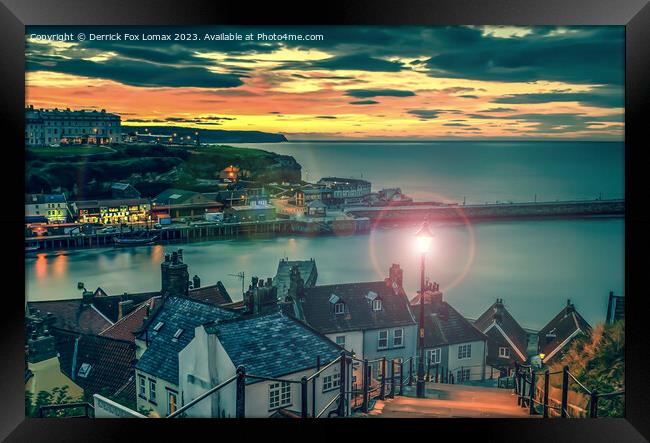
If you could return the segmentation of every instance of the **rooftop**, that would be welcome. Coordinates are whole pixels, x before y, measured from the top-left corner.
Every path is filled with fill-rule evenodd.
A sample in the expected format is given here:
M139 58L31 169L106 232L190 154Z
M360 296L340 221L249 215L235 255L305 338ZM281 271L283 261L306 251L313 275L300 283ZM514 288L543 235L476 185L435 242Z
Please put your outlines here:
M95 393L104 393L108 395L113 395L133 377L133 365L135 361L135 344L131 342L93 335L58 332L56 336L56 349L59 354L61 371L83 388L86 395L91 395Z
M297 372L315 368L318 356L323 365L339 357L343 349L324 336L299 321L278 312L274 313L240 318L232 320L220 321L206 327L207 333L216 334L235 366L244 365L247 373L267 377L279 377ZM252 383L256 380L247 379L247 383Z
M147 348L136 365L137 369L178 385L178 353L193 339L195 327L217 320L224 320L236 317L237 313L208 304L184 298L174 297L167 297L159 310L150 317L140 333L135 334L137 338L148 341ZM183 330L179 337L174 337L181 328Z
M217 306L232 303L232 299L221 282L219 281L217 284L209 286L205 286L198 288L189 290L188 297L193 300L202 302Z
M304 289L304 300L300 304L306 322L314 328L323 333L330 333L342 331L350 331L385 328L417 324L409 308L409 302L403 290L399 287L394 288L390 281L381 281L317 286ZM377 296L381 301L381 310L373 310L372 302L368 294ZM335 314L335 305L340 302L344 304L344 312L340 314ZM332 296L336 296L336 301L332 303Z
M161 297L157 296L158 297L153 297L138 306L135 310L124 316L118 321L101 332L99 335L116 339L134 342L135 338L134 332L139 330L142 326L146 316L158 305L161 303Z
M277 287L279 291L283 294L289 289L290 283L290 271L292 267L296 266L298 269L305 286L310 287L316 283L317 273L316 263L314 259L306 260L293 260L293 261L281 259L278 264L277 272L273 280L273 286Z
M445 301L442 300L442 296L438 297L425 297L425 303L424 307L425 311L425 322L424 327L425 331L424 344L425 348L431 348L453 344L487 340L487 337L473 325L468 320ZM414 315L418 318L420 311L419 297L415 297L411 302Z
M540 352L546 355L545 359L549 359L563 347L568 343L567 341L571 336L580 332L587 334L591 332L591 327L581 315L576 310L573 304L567 299L567 305L546 325L539 331Z
M60 203L66 203L66 199L64 194L26 194L25 199L25 204L37 204Z
M98 334L113 323L93 305L84 305L81 298L65 300L28 302L28 307L39 310L42 313L52 313L56 320L53 326L60 329L78 333L91 334Z
M523 360L526 361L526 354L528 338L528 334L518 323L505 307L502 300L500 298L494 303L474 322L474 326L484 333L494 324L496 323L502 331L506 334L507 338L511 341L524 357Z

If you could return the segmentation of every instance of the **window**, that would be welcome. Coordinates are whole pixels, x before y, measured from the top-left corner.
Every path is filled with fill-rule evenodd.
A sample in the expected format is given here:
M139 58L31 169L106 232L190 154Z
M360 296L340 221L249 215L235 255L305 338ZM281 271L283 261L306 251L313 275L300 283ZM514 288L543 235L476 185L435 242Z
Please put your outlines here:
M386 349L388 346L388 330L383 330L378 332L378 349Z
M146 399L146 381L144 377L140 376L139 379L139 396L144 399Z
M456 371L456 378L455 382L460 382L469 381L470 379L470 369L460 369Z
M181 328L179 328L175 333L172 339L175 343L182 334L184 330Z
M344 335L339 335L341 336L336 336L336 337L335 341L337 345L344 347L345 347L346 341L346 336Z
M429 362L432 364L440 364L441 360L441 351L440 347L435 349L426 351L427 357L427 362Z
M507 347L499 347L499 357L502 358L509 358L510 356L510 349Z
M380 299L376 299L372 301L372 305L373 311L380 311L382 308L382 304Z
M173 391L169 390L168 393L168 415L171 414L176 411L177 407L177 393Z
M472 357L471 356L471 344L467 344L463 345L459 345L458 348L458 359L463 359Z
M151 379L149 381L149 402L156 404L156 381Z
M164 323L165 322L159 322L154 326L153 331L157 332L163 327Z
M291 387L290 383L286 382L276 382L269 385L269 409L273 409L281 407L291 405Z
M399 347L403 346L403 329L399 328L401 329L395 329L393 332L393 346L395 347Z
M334 306L335 315L336 314L344 314L344 304L342 303L336 303Z
M323 377L323 392L325 392L338 388L340 385L340 373L334 373L334 374L326 376Z

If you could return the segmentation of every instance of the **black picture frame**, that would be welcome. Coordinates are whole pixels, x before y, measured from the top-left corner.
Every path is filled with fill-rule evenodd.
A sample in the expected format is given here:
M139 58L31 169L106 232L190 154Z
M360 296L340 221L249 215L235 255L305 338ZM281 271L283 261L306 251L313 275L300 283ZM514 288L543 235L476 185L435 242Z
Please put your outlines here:
M421 438L414 431L424 432L424 437L436 440L474 438L484 441L541 441L637 442L650 438L650 370L648 364L650 341L644 321L646 312L643 308L645 259L649 244L647 203L648 175L645 171L647 142L645 112L650 102L649 75L650 69L650 7L647 0L621 2L578 0L450 0L425 2L416 0L328 1L317 3L269 2L260 3L211 0L144 0L136 1L100 0L0 0L0 115L5 127L1 143L4 157L5 207L0 216L4 242L2 339L0 339L2 410L0 418L0 437L12 441L129 441L135 439L187 440L199 430L208 432L209 438L251 438L254 431L277 432L284 438L355 438L344 433L360 428L362 433L377 432L372 438L408 439ZM22 237L24 204L18 183L24 183L24 27L28 25L121 25L131 25L310 25L624 25L626 29L625 193L626 203L626 337L626 419L547 420L517 419L470 420L463 419L397 421L392 420L304 421L297 422L258 420L254 427L236 420L216 424L211 420L78 420L24 419L24 362L24 274ZM326 428L318 432L316 426Z

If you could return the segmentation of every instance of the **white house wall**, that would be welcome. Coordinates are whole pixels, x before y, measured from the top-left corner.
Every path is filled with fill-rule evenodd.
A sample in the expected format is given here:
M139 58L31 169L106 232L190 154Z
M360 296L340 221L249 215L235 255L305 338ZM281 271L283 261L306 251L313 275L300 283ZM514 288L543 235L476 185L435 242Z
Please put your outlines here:
M480 380L485 378L485 362L486 350L484 341L474 341L471 342L449 345L449 358L448 367L456 378L456 371L462 367L465 369L470 369L470 380ZM458 359L458 349L460 345L471 344L471 357L469 358Z

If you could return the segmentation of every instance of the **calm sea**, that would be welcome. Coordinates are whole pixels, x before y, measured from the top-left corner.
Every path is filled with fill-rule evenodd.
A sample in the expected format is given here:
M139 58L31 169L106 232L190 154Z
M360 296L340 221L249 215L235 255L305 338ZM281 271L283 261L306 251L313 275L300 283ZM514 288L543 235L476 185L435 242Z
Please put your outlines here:
M467 317L478 317L497 297L503 298L508 308L525 327L539 328L561 309L569 297L588 321L594 324L604 319L609 291L624 292L624 219L590 219L586 220L516 221L434 226L436 238L427 259L427 274L433 280L439 282L447 300ZM623 143L556 142L514 143L510 142L384 143L318 143L255 145L264 149L294 156L303 167L303 177L311 181L330 175L365 178L373 183L373 189L396 187L418 199L440 197L470 203L510 201L554 200L624 197ZM233 275L245 271L247 282L251 275L273 277L279 258L316 259L319 284L378 280L384 277L391 263L400 263L404 269L405 285L411 295L417 290L419 261L413 243L416 226L373 231L370 235L313 238L289 237L193 243L179 246L161 245L128 249L97 249L51 252L26 259L26 288L28 300L60 299L81 296L75 287L80 280L90 289L99 286L111 294L160 289L160 263L166 252L181 246L191 275L198 274L205 285L221 280L235 300L241 299L241 281Z

